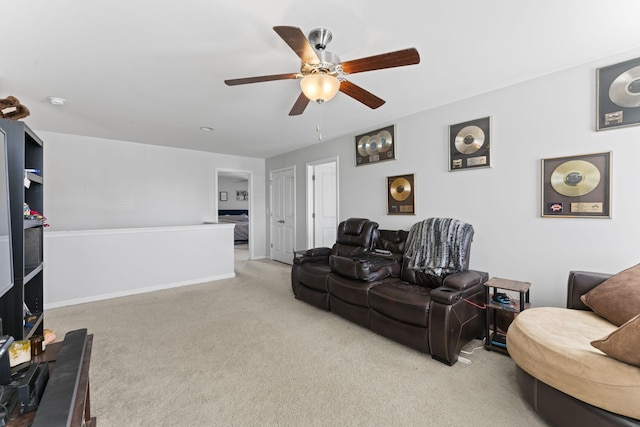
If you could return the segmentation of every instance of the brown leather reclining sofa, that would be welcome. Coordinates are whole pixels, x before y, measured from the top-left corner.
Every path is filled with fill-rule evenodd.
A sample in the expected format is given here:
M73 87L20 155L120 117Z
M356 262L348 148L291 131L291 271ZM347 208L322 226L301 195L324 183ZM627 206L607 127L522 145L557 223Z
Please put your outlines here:
M296 298L324 310L330 311L373 331L424 353L431 354L433 358L449 365L456 362L461 348L471 340L484 334L484 314L480 306L484 300L484 283L488 278L487 272L468 270L470 247L473 235L472 226L460 244L464 255L460 261L460 271L439 276L409 268L406 250L407 230L379 230L376 222L360 218L351 218L339 224L336 242L332 248L315 248L296 254L291 272L292 288Z

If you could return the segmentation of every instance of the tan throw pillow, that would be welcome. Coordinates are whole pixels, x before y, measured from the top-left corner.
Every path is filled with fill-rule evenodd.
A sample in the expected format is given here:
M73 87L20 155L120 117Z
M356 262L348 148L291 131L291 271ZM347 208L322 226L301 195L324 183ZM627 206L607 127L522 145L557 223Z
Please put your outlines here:
M585 294L581 296L581 301L599 315L605 318L617 326L622 325L638 314L640 314L640 263L611 277Z
M591 345L600 350L609 356L623 362L640 367L640 314L633 318L605 337L601 339L592 341Z

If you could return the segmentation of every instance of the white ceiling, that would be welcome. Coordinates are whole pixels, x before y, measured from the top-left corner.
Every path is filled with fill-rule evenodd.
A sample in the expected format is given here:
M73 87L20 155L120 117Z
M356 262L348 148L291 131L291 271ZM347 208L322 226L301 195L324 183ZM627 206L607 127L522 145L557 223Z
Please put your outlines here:
M319 142L315 127L319 123L323 140L359 133L393 121L397 118L635 48L640 47L639 0L543 0L524 2L509 0L479 0L418 1L363 0L310 2L303 0L192 0L174 1L142 0L34 0L4 2L1 11L3 41L0 48L0 97L15 96L32 111L26 121L33 129L265 158ZM328 49L344 61L416 46L422 58L419 65L355 74L348 79L387 101L380 109L372 110L342 93L323 105L310 104L303 116L287 116L300 91L297 80L276 81L231 87L224 85L224 79L299 72L300 59L271 28L277 25L298 26L306 34L316 27L327 27L334 35ZM46 102L49 96L65 97L67 104L59 108ZM200 126L210 126L216 130L203 133Z

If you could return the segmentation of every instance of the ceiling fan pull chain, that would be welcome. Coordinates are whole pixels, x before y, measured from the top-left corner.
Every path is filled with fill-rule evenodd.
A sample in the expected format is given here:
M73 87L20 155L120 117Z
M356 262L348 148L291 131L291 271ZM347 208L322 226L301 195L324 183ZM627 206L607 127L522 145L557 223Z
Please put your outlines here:
M318 141L322 141L321 126L321 124L323 116L323 105L319 103L316 107L318 110L318 121L316 126L316 130L318 137Z

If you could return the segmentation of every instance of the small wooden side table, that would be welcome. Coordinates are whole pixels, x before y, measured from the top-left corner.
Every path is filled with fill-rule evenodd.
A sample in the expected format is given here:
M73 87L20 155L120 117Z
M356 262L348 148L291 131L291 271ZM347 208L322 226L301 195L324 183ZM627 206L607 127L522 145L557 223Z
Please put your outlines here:
M484 283L485 289L486 310L485 329L485 349L488 351L495 350L508 355L506 331L500 331L497 325L498 316L499 312L512 313L516 315L526 308L530 307L529 294L531 283L507 279L497 278L491 278ZM502 304L493 300L493 296L497 293L499 289L503 290L512 291L519 293L519 301L514 301L514 305Z

